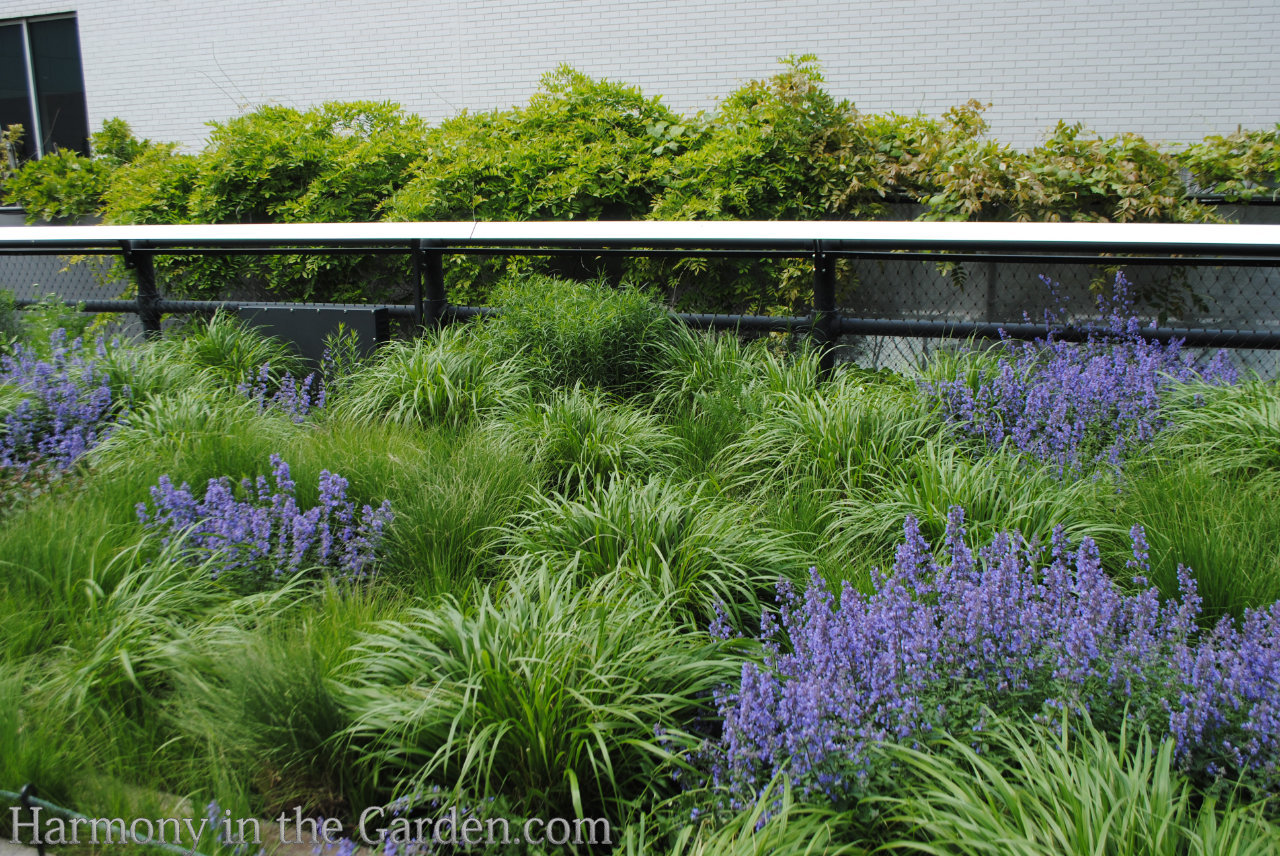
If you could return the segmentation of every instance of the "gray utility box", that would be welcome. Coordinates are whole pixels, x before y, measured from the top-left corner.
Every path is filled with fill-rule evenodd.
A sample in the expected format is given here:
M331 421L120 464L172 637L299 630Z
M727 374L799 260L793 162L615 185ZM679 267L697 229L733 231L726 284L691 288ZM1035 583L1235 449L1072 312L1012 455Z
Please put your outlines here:
M265 334L290 342L304 358L318 365L323 354L325 337L338 330L340 324L356 334L359 349L362 354L368 354L378 345L389 340L388 310L382 306L354 306L335 304L316 304L292 306L241 304L237 310L237 317L247 324L257 327Z

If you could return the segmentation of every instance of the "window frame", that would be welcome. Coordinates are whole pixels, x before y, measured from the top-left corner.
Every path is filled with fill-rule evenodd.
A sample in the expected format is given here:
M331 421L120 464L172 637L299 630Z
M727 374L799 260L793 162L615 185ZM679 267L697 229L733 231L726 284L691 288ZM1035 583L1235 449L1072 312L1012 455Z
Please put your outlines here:
M14 18L0 19L0 26L19 26L21 33L23 64L26 74L26 87L29 113L32 118L33 128L25 129L24 140L30 148L30 158L39 159L49 153L44 150L44 127L36 85L36 73L29 28L29 24L68 19L75 21L77 52L80 52L78 19L76 11L70 11ZM83 78L83 55L81 51L81 92L85 105L87 126L87 93ZM87 151L79 153L88 155Z

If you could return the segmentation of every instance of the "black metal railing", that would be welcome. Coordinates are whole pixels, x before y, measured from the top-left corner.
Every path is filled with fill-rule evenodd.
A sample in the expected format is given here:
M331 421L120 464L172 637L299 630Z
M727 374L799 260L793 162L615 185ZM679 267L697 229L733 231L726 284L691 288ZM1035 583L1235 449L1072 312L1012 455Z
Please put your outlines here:
M1280 351L1280 225L1039 223L837 222L595 222L415 223L24 227L0 230L0 256L120 256L137 286L133 298L82 299L86 312L135 312L146 335L159 335L162 317L264 301L168 300L154 270L156 257L343 254L409 256L408 302L381 306L391 315L425 327L484 314L491 308L449 304L443 262L449 256L611 256L677 258L806 259L813 269L813 300L806 315L674 313L691 325L750 331L804 330L825 346L856 339L922 340L976 337L1032 338L1045 334L1045 325L1032 322L1044 300L1026 289L1034 270L1070 273L1077 304L1087 292L1075 271L1125 268L1138 281L1149 275L1197 282L1186 287L1194 299L1178 314L1154 308L1140 335L1158 341L1182 340L1187 346ZM961 307L955 282L983 279L983 294ZM1085 330L1067 328L1059 338L1084 338ZM826 346L823 357L829 367L835 352ZM1076 320L1089 314L1077 307L1071 314Z

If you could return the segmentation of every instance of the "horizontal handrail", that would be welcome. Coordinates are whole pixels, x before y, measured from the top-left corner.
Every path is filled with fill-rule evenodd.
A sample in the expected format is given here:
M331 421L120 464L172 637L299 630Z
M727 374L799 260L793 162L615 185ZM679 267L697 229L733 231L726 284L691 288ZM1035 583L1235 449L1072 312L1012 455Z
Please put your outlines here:
M827 251L941 250L946 251L1219 254L1280 257L1280 225L1208 224L865 221L524 221L520 222L418 222L89 226L41 226L0 228L0 249L13 252L49 249L117 252L126 244L139 251L162 251L188 248L291 247L304 251L355 245L405 247L416 244L431 249L532 246L597 248L628 247L711 249L805 250L819 241Z

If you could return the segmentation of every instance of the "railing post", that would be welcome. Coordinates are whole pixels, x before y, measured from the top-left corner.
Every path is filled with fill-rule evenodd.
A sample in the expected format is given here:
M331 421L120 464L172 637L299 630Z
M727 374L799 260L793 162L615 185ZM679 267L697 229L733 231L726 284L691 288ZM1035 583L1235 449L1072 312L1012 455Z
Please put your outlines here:
M161 313L158 306L160 298L156 283L153 259L148 253L139 251L134 242L126 241L123 245L123 256L126 267L133 271L137 287L137 312L146 337L150 339L158 338L161 333Z
M424 246L419 248L425 289L425 304L423 308L423 326L437 327L446 323L448 305L446 296L443 266L443 253L437 249L429 249Z
M834 343L837 337L839 328L835 299L835 275L834 260L823 252L822 241L814 241L814 265L813 306L811 325L811 336L819 351L820 379L828 379L834 367Z
M417 240L411 244L412 279L414 301L415 321L416 326L420 331L424 324L423 279L424 274L423 251L423 241Z

